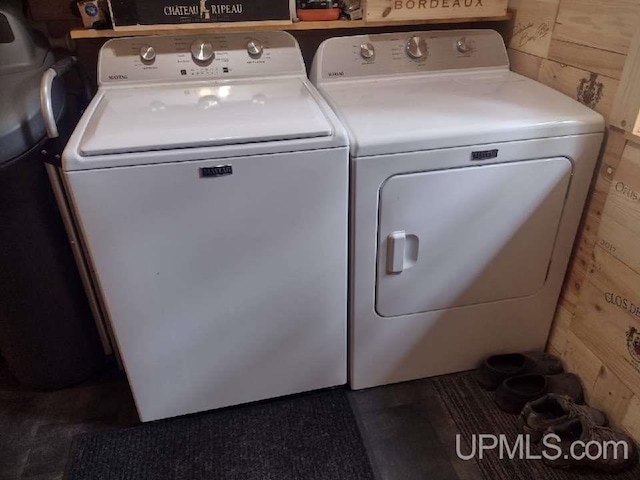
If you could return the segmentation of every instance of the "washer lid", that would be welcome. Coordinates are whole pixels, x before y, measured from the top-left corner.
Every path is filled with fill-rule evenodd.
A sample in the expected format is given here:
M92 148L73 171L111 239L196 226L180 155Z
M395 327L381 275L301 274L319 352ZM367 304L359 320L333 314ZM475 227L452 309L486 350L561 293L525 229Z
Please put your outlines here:
M85 156L131 152L138 152L193 147L232 145L260 142L332 136L332 127L306 86L299 78L288 78L275 81L221 83L217 82L182 85L144 86L108 89L100 100L87 126L80 144L80 153Z
M506 70L485 70L451 74L433 74L400 78L384 78L326 83L319 86L349 131L352 155L358 157L540 138L602 132L605 126L602 116L567 96L548 87Z

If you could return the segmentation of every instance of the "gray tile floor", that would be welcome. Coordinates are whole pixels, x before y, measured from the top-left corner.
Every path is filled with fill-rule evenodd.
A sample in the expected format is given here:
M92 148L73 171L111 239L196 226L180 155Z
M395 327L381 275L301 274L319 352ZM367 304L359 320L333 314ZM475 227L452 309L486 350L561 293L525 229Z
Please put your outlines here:
M455 442L456 428L444 407L430 380L427 379L349 393L349 397L377 479L384 480L477 480L483 478L475 463L462 461L455 454Z
M132 397L126 381L116 369L111 369L97 379L78 386L54 392L35 392L22 389L9 375L4 364L0 364L0 479L27 479L32 480L61 479L74 435L135 425L138 421ZM455 457L455 429L430 381L423 380L350 393L349 397L377 478L381 480L478 480L481 476L474 462L463 462Z
M78 386L53 392L33 392L20 387L10 375L4 364L0 363L0 479L21 479L38 480L62 478L73 436L80 433L91 432L134 425L138 420L130 391L124 378L113 368L96 379Z

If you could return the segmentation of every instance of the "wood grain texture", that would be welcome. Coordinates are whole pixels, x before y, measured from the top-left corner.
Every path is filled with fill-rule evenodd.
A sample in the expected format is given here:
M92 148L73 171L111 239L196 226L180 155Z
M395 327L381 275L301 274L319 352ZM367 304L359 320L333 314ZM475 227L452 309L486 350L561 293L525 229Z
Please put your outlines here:
M618 85L618 81L595 73L566 65L551 60L543 59L541 67L539 81L551 87L564 93L572 98L597 111L607 118L610 114Z
M548 345L550 347L561 353L567 350L568 335L570 332L570 328L573 317L573 313L560 304L557 309L549 338Z
M627 411L621 423L621 427L629 433L636 439L640 439L640 396L633 395L635 396L630 400Z
M629 143L634 144L632 145L640 146L640 132L637 133L639 134L635 134L630 132L625 132L625 137Z
M509 47L508 52L511 69L513 71L534 80L538 80L540 70L542 62L542 58L519 51Z
M637 0L562 0L558 12L557 21L553 36L558 40L584 45L604 50L626 54L637 26L640 13Z
M611 123L620 128L627 130L633 134L640 135L640 25L636 31L629 52L628 60L625 65L617 94L615 100L611 117Z
M509 4L509 8L514 14L513 25L513 29L509 43L510 48L516 50L543 58L546 58L548 53L560 0L511 0Z
M571 324L571 330L602 362L614 374L621 379L624 379L623 384L636 395L640 394L640 358L628 344L628 337L633 328L640 331L640 276L621 262L598 246L594 250L596 261L584 284L583 291L576 314Z
M595 386L603 366L601 361L571 330L567 335L567 341L565 349L561 355L566 371L573 373L579 376L582 382L587 402L589 402L590 398L594 391Z
M617 79L621 78L626 59L626 55L561 40L552 37L548 51L548 58L557 62L600 74L612 78Z
M616 426L621 426L629 407L630 403L634 396L622 380L606 367L601 367L593 389L589 394L589 404L593 407L606 412L611 425Z
M603 214L598 236L599 242L608 252L636 272L640 274L640 147L631 144L627 144L618 167L611 173L613 177Z
M429 19L469 17L492 17L505 15L507 11L508 0L367 0L365 8L365 20L370 21L386 21L420 19Z

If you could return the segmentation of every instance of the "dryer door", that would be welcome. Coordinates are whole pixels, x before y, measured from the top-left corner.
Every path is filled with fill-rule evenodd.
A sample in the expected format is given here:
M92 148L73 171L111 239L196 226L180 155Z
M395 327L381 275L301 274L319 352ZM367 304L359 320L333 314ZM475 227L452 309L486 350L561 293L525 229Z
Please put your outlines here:
M529 161L398 175L389 178L381 187L380 196L376 308L379 315L389 317L502 300L532 295L544 285L572 172L572 163L564 157Z

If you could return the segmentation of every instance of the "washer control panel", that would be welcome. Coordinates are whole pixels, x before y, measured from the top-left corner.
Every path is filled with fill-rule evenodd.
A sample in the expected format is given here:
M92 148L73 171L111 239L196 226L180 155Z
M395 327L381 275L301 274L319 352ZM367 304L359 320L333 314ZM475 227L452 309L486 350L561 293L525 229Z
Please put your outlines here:
M99 84L115 84L172 81L191 81L201 79L216 79L261 76L305 74L304 62L296 40L286 32L250 32L198 35L160 36L120 38L111 40L105 43L100 52L98 67Z
M404 75L470 68L495 67L508 67L509 63L504 41L498 33L492 30L454 30L450 31L430 31L365 35L332 38L323 42L316 55L312 72L313 82L320 82L369 76Z

